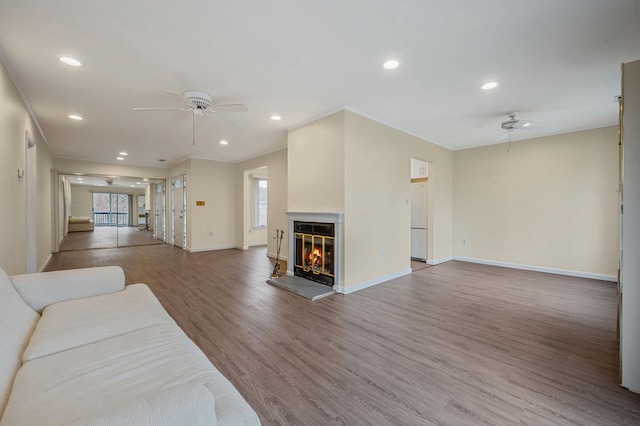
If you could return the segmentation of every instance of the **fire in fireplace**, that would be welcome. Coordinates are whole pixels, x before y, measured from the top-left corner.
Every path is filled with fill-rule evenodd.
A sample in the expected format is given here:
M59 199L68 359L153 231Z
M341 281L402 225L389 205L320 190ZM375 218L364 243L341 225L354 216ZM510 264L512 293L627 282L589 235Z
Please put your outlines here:
M334 282L334 258L335 252L334 248L335 242L334 227L334 223L306 222L294 221L295 243L295 264L294 275L315 281L326 285L333 286Z

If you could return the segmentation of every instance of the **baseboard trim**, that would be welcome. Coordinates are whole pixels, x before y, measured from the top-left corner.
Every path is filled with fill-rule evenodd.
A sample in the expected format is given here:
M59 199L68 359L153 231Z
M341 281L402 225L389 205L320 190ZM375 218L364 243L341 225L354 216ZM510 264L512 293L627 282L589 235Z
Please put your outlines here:
M600 280L606 281L617 282L617 276L569 270L521 264L488 260L482 259L454 256L453 260L501 267L547 273L584 278Z
M49 254L48 258L46 260L43 265L40 269L39 272L44 272L46 269L49 263L52 259L52 254Z
M250 247L259 246L266 246L267 244L266 240L265 242L260 242L248 243L249 248Z
M436 265L450 261L455 259L451 256L447 257L438 259L431 260L427 260L426 263L430 265Z
M196 252L213 251L218 250L233 249L238 247L236 246L232 244L233 245L225 245L209 247L197 248L186 248L187 251L192 252Z
M337 293L348 294L362 290L369 287L380 284L393 279L401 277L406 275L411 274L411 268L407 268L397 272L376 278L372 280L366 281L358 284L340 288L336 289Z

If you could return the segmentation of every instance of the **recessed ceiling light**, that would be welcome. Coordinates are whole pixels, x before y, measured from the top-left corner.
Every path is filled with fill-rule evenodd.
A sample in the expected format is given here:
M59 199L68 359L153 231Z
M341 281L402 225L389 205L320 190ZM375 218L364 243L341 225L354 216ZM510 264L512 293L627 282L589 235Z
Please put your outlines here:
M148 182L148 178L144 178L143 180L144 182Z
M117 157L116 159L120 161L123 161L125 159L122 157Z
M527 122L522 125L523 128L526 127L530 126L532 124L529 122Z
M278 115L273 115L269 118L272 120L277 121L281 120L282 117Z
M71 66L78 67L82 65L81 62L73 58L64 56L60 56L59 59L62 62L66 64Z
M136 185L140 185L141 183L140 182L136 182Z
M75 120L83 120L83 117L82 117L78 115L70 114L72 115L68 115L68 118Z
M119 155L122 156L126 156L129 154L126 152L120 152Z
M484 84L480 87L484 90L488 90L496 88L499 84L498 82L489 82Z
M228 145L229 142L225 140L221 140L218 142L222 145Z
M82 177L78 177L77 179L78 181L82 181L84 179Z
M135 185L131 185L131 187L135 187Z
M392 70L397 68L399 66L399 62L396 60L389 60L385 62L384 61L383 68L384 68L388 70Z

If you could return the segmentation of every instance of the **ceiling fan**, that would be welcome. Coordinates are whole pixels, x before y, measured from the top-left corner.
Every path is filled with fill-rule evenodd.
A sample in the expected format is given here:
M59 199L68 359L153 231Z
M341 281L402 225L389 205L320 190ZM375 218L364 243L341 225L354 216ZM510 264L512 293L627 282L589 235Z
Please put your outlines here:
M228 127L236 131L241 130L241 127L235 123L219 115L218 112L248 112L248 108L243 104L226 104L222 105L214 104L211 96L206 92L195 90L189 90L185 91L181 94L176 92L165 90L165 92L175 95L181 98L185 106L181 107L137 107L132 109L135 111L155 111L172 110L187 111L192 113L193 130L193 143L195 146L195 116L208 116L224 124Z
M537 127L531 126L532 122L531 120L515 118L520 111L512 111L507 113L509 119L501 123L501 131L505 132L496 140L501 141L510 138L511 133L518 131L532 131L552 133L558 131L558 128L547 128Z

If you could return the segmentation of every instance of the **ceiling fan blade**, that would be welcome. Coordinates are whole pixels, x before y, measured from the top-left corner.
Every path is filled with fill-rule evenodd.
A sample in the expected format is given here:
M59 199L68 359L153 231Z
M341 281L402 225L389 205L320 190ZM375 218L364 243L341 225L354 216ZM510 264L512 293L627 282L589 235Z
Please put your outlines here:
M217 112L248 112L248 108L243 104L226 104L224 105L212 105L210 108Z
M185 98L184 94L168 90L164 90L166 93L174 95L180 98L182 102L191 107L191 106L195 106L192 101L188 100L190 99Z
M206 112L205 115L212 118L217 121L223 124L224 124L231 129L237 132L241 131L243 129L239 125L212 112Z
M172 110L189 111L193 109L194 108L182 107L177 108L173 107L164 108L160 107L161 108L155 107L144 107L140 108L133 108L134 111L151 111L168 110Z

